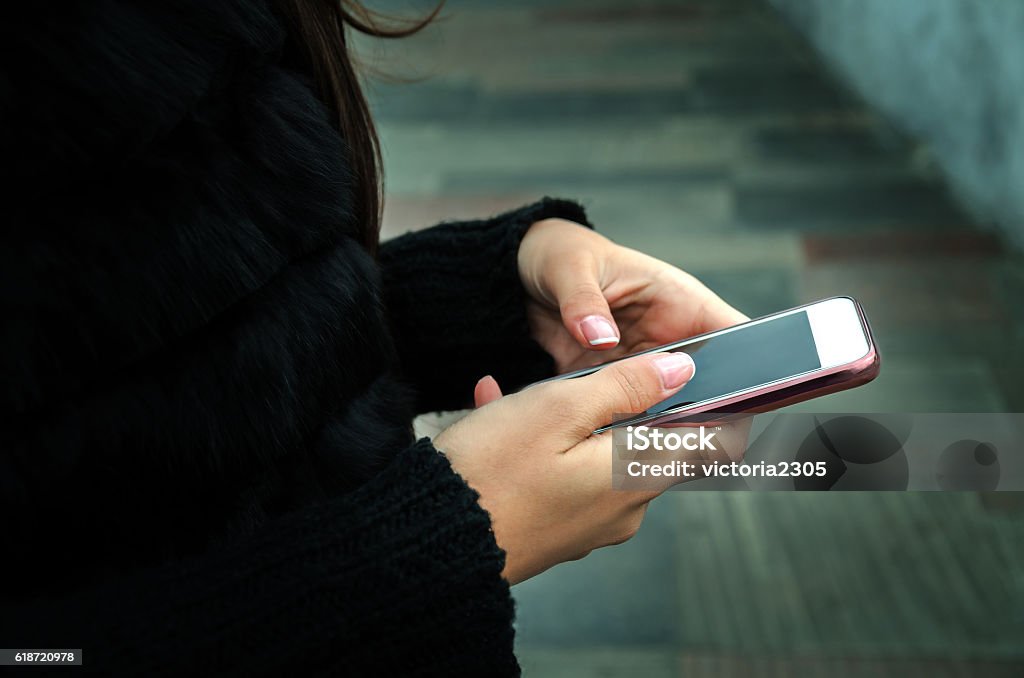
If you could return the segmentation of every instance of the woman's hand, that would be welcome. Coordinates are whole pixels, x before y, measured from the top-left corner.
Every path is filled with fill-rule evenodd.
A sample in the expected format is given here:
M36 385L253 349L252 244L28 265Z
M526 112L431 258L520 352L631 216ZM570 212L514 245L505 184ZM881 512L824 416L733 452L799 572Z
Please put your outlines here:
M591 230L566 220L548 219L533 224L524 237L518 253L518 266L521 279L529 297L527 310L533 336L555 359L557 370L561 373L593 365L659 345L744 322L747 318L690 275L657 259L615 244Z
M480 503L490 514L497 543L506 553L505 578L513 585L561 562L581 558L595 548L625 541L637 531L649 501L667 487L646 488L642 491L613 491L612 434L592 435L593 430L610 422L614 413L641 412L679 390L693 376L693 360L683 352L636 356L579 379L541 383L514 395L499 397L465 417L433 439L436 447L448 456L454 469L480 494Z

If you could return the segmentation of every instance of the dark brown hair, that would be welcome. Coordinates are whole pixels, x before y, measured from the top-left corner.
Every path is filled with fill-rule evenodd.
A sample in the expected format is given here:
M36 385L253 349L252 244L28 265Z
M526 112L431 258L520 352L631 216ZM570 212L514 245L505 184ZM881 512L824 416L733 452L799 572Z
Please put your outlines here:
M320 97L336 117L337 126L348 147L350 164L356 181L355 194L355 215L362 225L362 244L375 255L378 242L382 210L382 175L380 147L375 127L350 54L346 38L347 29L382 38L399 38L415 34L436 17L443 4L443 0L423 19L399 23L367 8L354 0L277 0L279 9L287 20L291 45L312 75ZM393 24L385 28L384 21Z

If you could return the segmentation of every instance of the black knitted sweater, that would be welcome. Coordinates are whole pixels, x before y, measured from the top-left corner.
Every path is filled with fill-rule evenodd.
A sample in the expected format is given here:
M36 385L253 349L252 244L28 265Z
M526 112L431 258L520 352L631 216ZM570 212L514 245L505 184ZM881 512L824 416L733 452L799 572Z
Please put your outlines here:
M500 575L504 559L475 494L426 439L414 442L409 423L416 412L469 405L474 381L489 372L510 388L551 374L551 360L529 337L515 259L519 241L532 222L554 216L586 221L577 204L550 199L492 219L446 224L386 242L375 261L359 244L343 141L302 73L288 66L283 23L260 1L157 0L137 4L91 0L54 6L39 2L5 18L0 94L0 162L8 190L0 251L0 514L3 540L0 647L83 648L84 667L108 674L165 675L500 675L516 673L510 590Z

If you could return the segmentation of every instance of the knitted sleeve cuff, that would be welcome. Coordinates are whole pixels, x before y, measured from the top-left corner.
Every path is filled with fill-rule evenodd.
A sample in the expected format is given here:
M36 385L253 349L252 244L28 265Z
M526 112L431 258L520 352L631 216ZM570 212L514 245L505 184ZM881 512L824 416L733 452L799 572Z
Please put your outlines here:
M412 380L419 391L419 411L456 409L470 405L475 381L488 374L493 375L507 392L553 374L553 361L530 336L526 313L525 294L518 275L517 255L520 242L531 224L547 218L564 218L591 227L582 206L569 200L546 198L536 203L486 220L446 223L388 241L381 248L385 298L406 377Z

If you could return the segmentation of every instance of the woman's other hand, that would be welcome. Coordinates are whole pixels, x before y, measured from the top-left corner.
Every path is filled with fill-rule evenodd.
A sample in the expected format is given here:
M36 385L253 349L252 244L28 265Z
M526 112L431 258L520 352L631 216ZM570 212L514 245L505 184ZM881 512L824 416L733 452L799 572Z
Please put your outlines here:
M482 406L434 438L435 445L448 456L454 469L480 494L480 504L490 513L497 543L506 553L505 577L513 585L561 562L581 558L595 548L624 541L637 531L649 501L664 489L625 492L613 490L612 434L591 435L595 429L611 422L614 414L641 412L676 392L693 376L693 361L681 352L633 357L582 378L538 384L514 395L500 397L500 392L483 393Z
M519 274L529 297L527 310L533 336L555 359L557 370L561 373L593 365L659 345L744 322L747 318L720 298L694 277L671 265L636 251L618 245L591 230L566 220L548 219L534 223L524 237L518 253Z

